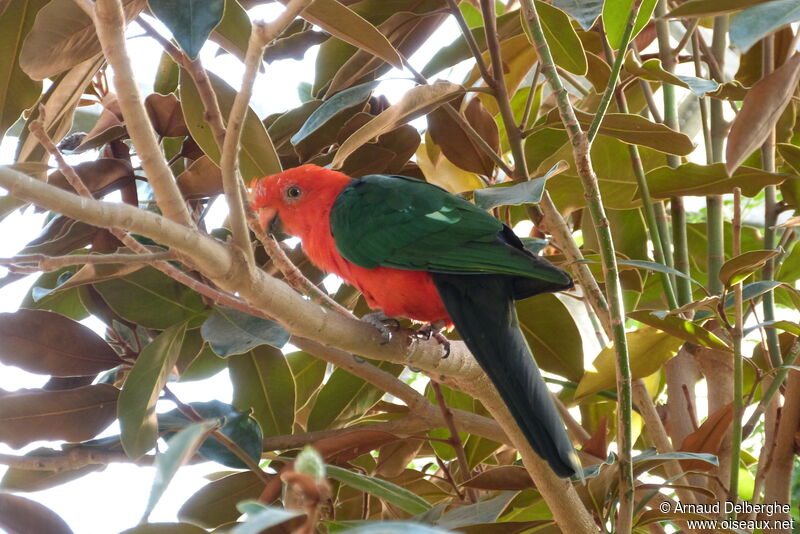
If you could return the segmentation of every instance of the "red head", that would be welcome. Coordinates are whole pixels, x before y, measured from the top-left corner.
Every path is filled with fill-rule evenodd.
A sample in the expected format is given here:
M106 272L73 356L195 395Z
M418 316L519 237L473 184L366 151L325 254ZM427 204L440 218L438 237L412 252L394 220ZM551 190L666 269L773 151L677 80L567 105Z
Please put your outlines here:
M328 226L330 211L336 198L351 180L347 175L311 164L306 164L259 180L255 185L252 197L252 206L258 213L262 227L267 228L276 215L280 218L287 233L304 239L321 224Z

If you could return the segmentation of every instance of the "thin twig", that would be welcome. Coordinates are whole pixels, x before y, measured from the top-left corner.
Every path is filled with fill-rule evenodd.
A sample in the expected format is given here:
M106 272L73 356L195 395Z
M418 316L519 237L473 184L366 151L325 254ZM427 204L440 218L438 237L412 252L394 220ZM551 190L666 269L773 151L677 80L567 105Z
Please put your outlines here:
M75 470L92 465L106 465L112 463L131 463L142 466L154 465L155 455L147 455L137 459L132 459L122 451L116 452L100 450L93 447L76 447L57 454L44 456L28 455L20 456L9 454L0 454L0 465L5 465L11 468L29 471L37 471L58 472Z
M430 384L434 391L436 396L437 402L450 433L449 443L456 452L456 456L461 472L461 476L464 482L470 478L470 471L468 462L461 437L456 427L451 410L447 405L441 388L441 384L431 379ZM475 492L472 488L468 488L466 492L469 499L472 503L477 502L477 497Z
M450 11L460 28L463 36L469 47L476 61L477 66L482 77L488 84L491 84L492 77L484 60L482 54L474 37L455 0L447 0Z
M252 29L245 58L245 69L241 86L235 97L227 120L224 141L221 151L220 167L224 192L228 207L233 242L238 248L248 265L254 265L254 253L250 240L244 204L245 198L242 193L244 186L238 171L238 157L243 126L249 106L255 80L262 61L264 48L276 38L313 0L291 0L279 17L270 23L256 22Z
M532 78L529 92L527 97L523 115L518 126L520 130L526 130L532 110L532 105L536 91L536 86L538 85L538 81L541 74L542 63L538 60Z
M66 266L96 264L138 264L171 259L171 253L168 251L143 254L112 253L108 254L80 254L61 256L50 256L43 254L22 255L9 258L0 258L0 265L34 264L36 271L54 271Z
M460 500L465 501L464 496L460 490L457 483L454 479L450 470L446 463L437 455L435 455L436 461L444 475L444 478L451 486Z
M617 532L628 534L632 526L634 480L631 460L632 440L632 422L631 370L624 324L625 313L614 244L596 176L592 168L589 137L582 130L557 71L533 0L521 0L524 19L543 65L543 72L553 89L561 118L570 138L577 170L582 182L589 212L598 236L605 279L615 352L619 422L618 420L618 442L620 475L619 506ZM630 40L636 10L632 10L619 53L620 57L624 55ZM599 110L594 119L598 127L602 119L602 114Z
M307 296L324 307L331 309L349 317L354 318L353 314L323 291L304 276L282 249L280 245L272 236L267 234L261 226L253 211L246 206L248 225L262 244L272 262L284 276L284 280L299 292Z
M218 429L214 429L210 433L211 436L222 444L226 448L238 458L265 484L269 483L272 476L263 471L255 460L234 441ZM193 422L198 422L205 419L191 406L182 402L166 385L163 389L165 397L174 403L180 412Z
M733 364L734 368L733 385L733 415L731 437L731 448L730 473L728 491L728 500L735 503L738 494L740 458L740 449L742 438L742 420L744 408L743 389L743 356L742 352L743 334L743 313L742 280L734 284L734 297L735 321L730 333L734 345ZM732 244L733 258L741 254L741 233L742 229L741 208L741 189L737 187L733 191L734 202L732 226ZM732 518L736 518L735 510L732 514Z

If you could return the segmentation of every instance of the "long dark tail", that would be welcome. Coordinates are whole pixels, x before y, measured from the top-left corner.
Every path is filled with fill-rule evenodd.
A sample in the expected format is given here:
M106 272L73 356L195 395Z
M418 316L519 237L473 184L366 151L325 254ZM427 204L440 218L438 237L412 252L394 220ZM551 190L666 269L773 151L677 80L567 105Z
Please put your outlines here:
M432 277L449 315L469 349L495 386L531 446L561 478L572 476L578 468L576 455L561 419L519 326L513 298L513 278L501 275L457 275L432 273Z

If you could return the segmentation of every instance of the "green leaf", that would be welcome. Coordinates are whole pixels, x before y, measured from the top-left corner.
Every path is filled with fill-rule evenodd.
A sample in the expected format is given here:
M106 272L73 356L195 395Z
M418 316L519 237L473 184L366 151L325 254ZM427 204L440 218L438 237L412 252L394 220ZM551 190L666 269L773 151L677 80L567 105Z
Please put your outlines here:
M204 339L219 356L224 357L245 353L256 347L266 344L278 348L283 347L289 339L290 334L278 324L273 321L251 315L235 309L222 306L217 306L201 327L201 333Z
M664 166L650 171L646 175L651 195L654 199L665 199L671 196L699 196L729 194L737 187L741 188L743 195L751 198L759 194L765 186L780 184L791 175L772 173L749 167L741 166L729 177L726 171L724 163L717 163L710 165L702 165L690 162L675 168Z
M368 493L388 502L409 513L414 515L423 513L431 509L431 505L419 496L408 490L385 480L355 473L340 467L328 465L327 470L328 477L361 491Z
M170 31L175 39L183 50L192 60L196 59L201 49L211 32L219 23L222 19L225 7L225 0L148 0L149 6L152 12Z
M504 491L493 497L468 505L456 508L444 514L436 523L439 526L449 529L459 529L472 524L489 523L495 522L503 511L507 508L512 499L517 495L517 491Z
M384 396L384 392L366 381L353 375L341 368L336 368L318 394L308 418L307 431L328 429L339 423L348 421L361 416ZM396 376L402 371L403 366L383 361L375 363L375 366Z
M544 176L517 184L507 183L476 190L474 194L476 205L482 209L488 210L501 205L522 205L528 203L539 203L542 197L547 179L556 174L563 171L567 166L566 162L562 160L554 165Z
M700 283L683 272L660 263L643 260L618 260L618 265L627 266L659 272L681 277L689 280L698 285L702 285Z
M422 75L428 78L462 61L473 58L472 52L463 35L459 34L457 38L450 44L439 48L421 71ZM499 16L496 21L498 36L501 42L522 33L523 29L519 15L516 10ZM486 45L485 29L481 25L471 30L472 35L482 53L487 50Z
M142 522L146 521L180 467L193 457L204 438L213 430L219 426L219 420L212 420L193 423L180 431L168 440L168 449L163 453L157 453L155 463L155 477L145 511L142 518Z
M625 143L643 146L665 153L685 156L694 151L694 145L688 136L672 129L661 123L655 123L639 115L618 113L607 113L604 117L598 132L603 135L615 138ZM547 117L546 126L556 128L564 128L557 109L550 112ZM595 115L576 110L576 116L582 127L587 128L593 121Z
M295 409L295 387L294 380L285 357L280 350L267 346L261 346L247 353L229 358L228 365L234 390L232 403L240 410L253 410L253 416L258 422L265 437L290 434L293 430Z
M582 44L567 15L558 8L537 0L536 9L540 18L544 34L556 64L568 71L580 76L586 75L588 64ZM527 23L523 20L521 25L529 40L533 44L531 37L528 33ZM519 10L520 17L524 17L523 10Z
M240 157L240 170L244 182L248 183L253 179L275 174L282 170L278 156L266 129L252 108L248 108L242 129ZM205 110L196 86L190 75L181 68L180 79L180 98L185 121L193 138L207 156L218 165L220 161L220 149L212 132L205 119ZM209 72L209 79L216 95L223 118L228 118L236 94L235 90L217 75Z
M773 328L788 332L796 336L800 336L800 326L796 323L786 320L775 320L771 321L767 321L744 329L745 336L751 332L760 328Z
M332 35L358 48L366 51L380 58L399 69L403 68L400 54L383 34L373 25L346 6L334 0L316 0L301 13L303 18L317 25ZM288 0L282 0L285 4Z
M516 303L521 329L529 344L536 361L542 369L577 382L583 375L584 370L582 341L580 331L566 306L554 294L542 294Z
M136 324L149 328L163 330L178 322L195 317L202 312L205 306L199 294L151 267L147 267L123 277L93 285L110 308L120 316Z
M658 315L648 310L639 310L641 311L630 312L626 315L630 318L658 329L690 343L709 348L730 352L731 348L727 343L710 331L692 322L674 315Z
M376 80L358 85L344 90L337 93L328 99L310 115L298 132L291 137L291 144L297 145L313 133L317 131L335 116L340 113L350 110L366 101L380 82Z
M413 88L406 92L400 100L386 109L355 132L341 144L331 164L333 168L340 168L349 155L364 144L375 138L433 110L464 92L464 88L459 85L444 81L438 81L429 85L421 85Z
M201 526L205 528L212 529L229 522L235 521L241 514L236 508L236 504L246 499L256 499L264 489L264 484L252 470L232 474L211 482L200 489L182 505L178 512L178 518Z
M727 261L720 267L719 278L726 287L730 287L745 279L765 265L767 261L776 256L780 252L776 250L756 250L745 252Z
M4 364L17 366L29 372L62 377L95 375L100 372L118 366L123 362L109 344L87 327L62 315L46 311L21 309L13 313L0 313L0 359Z
M554 0L553 5L567 13L576 20L585 31L588 31L593 25L596 19L601 15L604 3L603 0Z
M172 326L164 331L141 351L126 380L119 398L117 410L121 431L121 441L126 454L132 458L139 458L155 446L158 426L155 409L159 394L166 383L170 372L177 360L186 330L186 321Z
M782 282L767 280L748 283L743 286L742 297L744 301L757 298L766 293L780 286L784 285ZM725 308L728 308L734 305L734 292L728 292L725 299L724 304Z
M635 8L635 0L605 0L602 12L603 26L605 30L609 45L616 51L620 48L622 39L628 19L631 13Z
M463 392L455 390L444 385L440 385L445 404L448 408L462 410L468 412L475 412L477 401L469 395ZM456 458L456 452L452 445L438 441L432 441L431 446L438 457L443 460L448 461ZM442 427L428 430L428 435L432 438L439 440L445 440L449 439L451 435L449 429ZM438 400L436 392L432 386L427 384L424 392L429 401L438 405ZM469 435L465 432L459 432L459 436L462 441L468 440Z
M634 331L627 333L632 378L643 378L656 372L673 356L684 341L664 332L648 326L644 326ZM616 374L615 367L616 353L613 347L607 347L600 352L593 362L594 369L586 372L576 388L575 394L576 398L584 397L615 386L616 382Z
M238 524L231 530L231 534L260 534L274 527L302 515L298 512L289 511L277 507L265 506L257 501L248 501L237 505L238 509L243 513L248 514L244 522Z
M205 419L224 419L224 424L219 431L235 443L257 463L261 457L262 449L261 445L263 436L258 423L250 415L250 410L244 411L238 411L232 406L217 400L203 402L193 402L189 404L193 409ZM231 468L244 469L249 467L215 437L210 437L203 442L198 451L201 456ZM192 423L179 409L157 415L160 432L184 428Z
M221 20L211 33L210 39L218 43L222 48L235 56L243 62L244 62L249 41L252 29L252 25L247 12L237 0L225 0L224 14Z
M7 131L19 118L23 111L31 107L37 100L42 90L42 81L33 81L20 67L20 52L23 46L23 41L34 24L34 20L38 12L47 2L46 0L16 0L6 7L5 11L0 12L0 47L3 51L3 58L0 62L0 141Z
M739 10L763 3L773 1L771 0L689 0L666 14L664 18L695 18L721 14Z
M313 394L319 387L323 381L327 367L327 362L302 351L297 351L286 355L286 359L294 378L296 394L297 409L301 408L306 404Z
M731 43L736 46L744 53L761 39L783 26L800 20L800 4L795 0L774 0L745 9L731 18L729 32Z
M177 89L179 74L178 66L166 52L162 52L155 78L153 88L154 93L165 95L173 92Z

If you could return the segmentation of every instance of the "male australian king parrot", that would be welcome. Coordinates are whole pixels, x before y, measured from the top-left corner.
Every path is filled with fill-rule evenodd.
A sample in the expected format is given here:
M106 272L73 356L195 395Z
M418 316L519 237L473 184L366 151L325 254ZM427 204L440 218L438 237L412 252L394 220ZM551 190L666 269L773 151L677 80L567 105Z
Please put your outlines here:
M360 290L370 307L393 317L400 316L427 323L454 323L465 343L493 383L533 449L546 460L556 474L564 478L577 472L576 456L561 419L518 324L514 301L542 293L569 289L574 285L569 274L527 251L511 229L475 205L432 184L407 176L369 175L354 180L342 173L306 164L258 181L253 192L253 206L265 228L278 216L285 232L300 238L306 255L320 269L337 275Z

